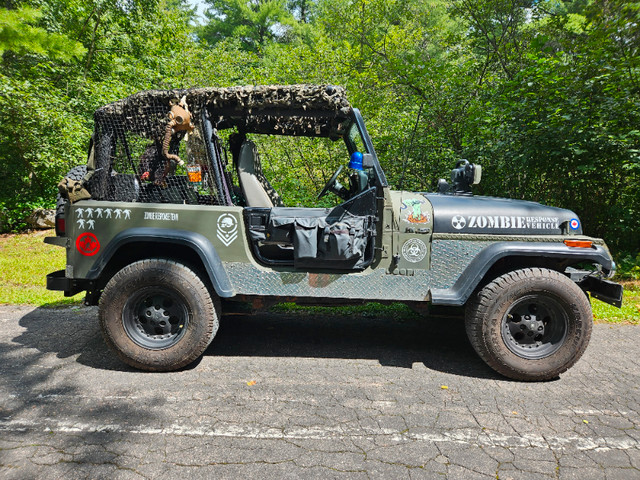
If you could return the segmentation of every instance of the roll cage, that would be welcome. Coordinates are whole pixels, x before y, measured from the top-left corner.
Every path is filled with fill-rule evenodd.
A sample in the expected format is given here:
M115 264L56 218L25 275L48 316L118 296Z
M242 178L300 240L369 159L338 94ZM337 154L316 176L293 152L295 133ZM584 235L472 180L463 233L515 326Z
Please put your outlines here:
M230 166L228 151L219 134L223 130L232 129L241 135L256 134L321 137L344 141L350 154L359 149L364 149L366 167L371 168L376 187L385 187L387 183L359 111L347 102L343 88L334 86L294 85L195 89L141 92L98 109L94 114L95 126L86 180L92 197L98 200L129 201L161 203L191 203L217 205L233 205L239 202L234 196L233 179L235 173ZM172 107L182 100L187 107L193 124L193 131L170 129ZM194 167L194 175L177 174L174 158Z
M377 199L382 196L381 189L388 186L360 112L349 105L343 88L331 86L295 85L196 89L142 92L99 109L94 113L95 125L93 147L88 165L87 187L95 200L239 206L243 206L245 223L254 257L264 265L349 270L360 270L372 263L375 247ZM363 166L369 179L366 187L351 193L347 201L332 209L285 207L263 174L255 146L247 145L247 136L253 134L317 137L344 141L349 154L359 150L363 155ZM226 146L219 133L225 130L233 130ZM178 172L176 166L185 162L186 171ZM176 120L177 111L188 118Z

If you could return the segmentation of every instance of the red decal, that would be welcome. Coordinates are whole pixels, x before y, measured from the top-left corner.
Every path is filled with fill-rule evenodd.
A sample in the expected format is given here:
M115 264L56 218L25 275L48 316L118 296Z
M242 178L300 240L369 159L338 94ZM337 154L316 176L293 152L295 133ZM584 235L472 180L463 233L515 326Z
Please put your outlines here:
M89 232L86 232L77 237L76 243L76 247L79 252L83 255L88 256L93 256L98 252L100 248L100 244L97 238L94 234Z

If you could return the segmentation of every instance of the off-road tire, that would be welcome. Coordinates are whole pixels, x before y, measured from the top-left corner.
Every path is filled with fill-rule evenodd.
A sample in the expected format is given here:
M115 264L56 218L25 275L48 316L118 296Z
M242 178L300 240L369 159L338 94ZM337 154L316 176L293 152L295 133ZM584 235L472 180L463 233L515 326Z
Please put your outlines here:
M556 271L539 268L528 268L510 272L498 277L472 296L466 307L465 318L467 335L473 347L482 359L497 372L512 379L530 381L550 380L556 378L576 363L587 347L592 330L592 312L587 296L573 281ZM538 336L537 329L542 331L538 342L533 340ZM532 315L526 315L526 311L531 311Z
M130 264L115 274L106 286L100 300L99 318L103 336L108 346L113 349L124 362L136 368L151 371L172 371L183 367L198 359L212 341L219 327L220 301L194 271L179 263L163 259L147 259Z

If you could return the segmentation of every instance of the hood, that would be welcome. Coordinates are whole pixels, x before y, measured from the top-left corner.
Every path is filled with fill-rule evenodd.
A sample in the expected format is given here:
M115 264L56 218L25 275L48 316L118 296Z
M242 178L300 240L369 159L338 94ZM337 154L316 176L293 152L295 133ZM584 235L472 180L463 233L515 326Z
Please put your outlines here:
M460 196L437 194L424 194L433 207L434 217L434 233L525 235L549 235L582 234L582 226L576 214L569 210L547 206L534 202L490 197L474 196Z

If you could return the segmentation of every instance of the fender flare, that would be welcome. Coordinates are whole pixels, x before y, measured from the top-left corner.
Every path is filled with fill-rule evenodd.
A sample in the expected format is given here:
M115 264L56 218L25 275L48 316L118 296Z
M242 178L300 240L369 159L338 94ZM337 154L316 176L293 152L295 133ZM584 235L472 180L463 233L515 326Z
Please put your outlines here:
M87 280L94 280L98 279L117 251L125 245L136 242L146 242L171 244L183 246L191 249L198 255L205 268L217 295L222 298L230 298L236 294L216 249L206 237L198 233L182 230L142 227L136 227L119 232L109 243L100 257L87 274Z
M463 306L489 270L498 260L508 257L539 257L557 259L568 259L573 262L588 261L602 265L604 271L611 271L615 269L615 264L606 249L599 245L595 245L590 248L569 247L561 243L502 242L491 245L481 251L471 262L452 287L443 289L431 288L431 303L435 305Z

